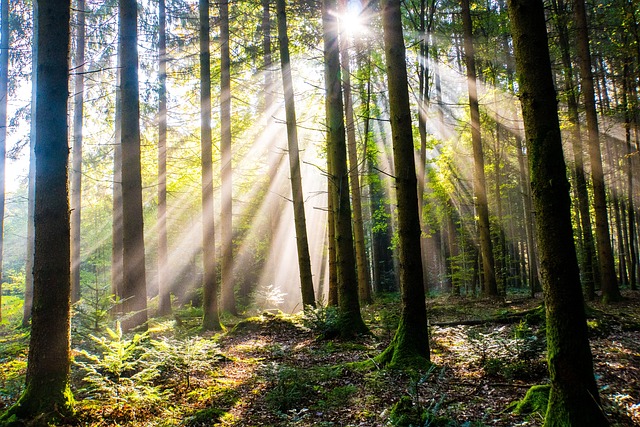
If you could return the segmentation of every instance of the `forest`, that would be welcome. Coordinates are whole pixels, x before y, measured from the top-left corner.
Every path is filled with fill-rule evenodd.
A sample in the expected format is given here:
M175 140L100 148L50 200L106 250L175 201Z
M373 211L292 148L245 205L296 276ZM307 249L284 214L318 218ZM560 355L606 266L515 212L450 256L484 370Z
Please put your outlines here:
M561 426L640 426L640 93L640 2L627 0L0 0L0 426L398 426L402 427Z

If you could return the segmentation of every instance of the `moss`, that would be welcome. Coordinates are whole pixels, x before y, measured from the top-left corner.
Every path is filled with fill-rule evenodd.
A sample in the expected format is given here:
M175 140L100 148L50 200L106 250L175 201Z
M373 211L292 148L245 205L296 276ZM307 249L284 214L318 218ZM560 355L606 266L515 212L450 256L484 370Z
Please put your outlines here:
M0 427L6 427L31 426L46 426L50 423L55 423L66 420L74 415L73 407L74 403L73 395L67 382L63 390L57 392L53 392L49 389L28 385L25 391L16 403L0 416Z
M529 414L538 413L542 415L546 414L551 386L547 384L545 385L537 385L530 388L523 399L516 404L514 412L518 414Z
M402 396L398 402L394 404L390 412L389 418L392 425L400 427L419 426L423 425L420 411L413 403L412 399L408 396Z

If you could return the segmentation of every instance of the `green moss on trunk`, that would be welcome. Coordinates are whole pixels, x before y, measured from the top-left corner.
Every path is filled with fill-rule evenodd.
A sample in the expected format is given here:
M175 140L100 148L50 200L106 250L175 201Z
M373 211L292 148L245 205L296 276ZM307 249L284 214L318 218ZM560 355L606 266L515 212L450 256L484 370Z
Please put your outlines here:
M518 414L527 414L538 413L542 415L546 413L548 405L550 389L550 385L547 384L543 385L537 385L530 388L523 399L517 403L514 412Z
M71 417L74 413L73 409L74 399L68 383L65 379L61 381L54 378L46 385L30 383L25 391L17 402L0 417L0 426L5 427L15 427L28 425L39 426L45 426L52 422L55 423Z

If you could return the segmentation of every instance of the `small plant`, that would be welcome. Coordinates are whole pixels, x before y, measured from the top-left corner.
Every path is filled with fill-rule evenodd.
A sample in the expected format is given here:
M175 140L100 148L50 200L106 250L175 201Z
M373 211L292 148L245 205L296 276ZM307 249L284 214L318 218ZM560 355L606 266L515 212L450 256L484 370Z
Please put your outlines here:
M220 352L217 344L210 340L199 337L193 337L184 339L162 338L155 340L151 340L152 348L148 351L149 358L158 362L157 368L163 379L172 386L183 386L187 389L191 388L191 380L194 375L207 372L211 370L215 364L223 358Z
M284 301L287 294L281 291L280 287L276 285L270 284L256 290L254 293L254 304L259 311L263 310L268 309L280 308Z
M308 307L304 312L302 322L305 327L318 334L323 338L328 338L334 336L339 332L340 320L336 307L318 304L317 308Z
M147 360L147 350L143 344L147 338L147 334L137 334L128 340L123 334L120 323L116 322L115 330L107 328L108 337L100 337L90 336L99 349L99 354L93 354L81 349L78 354L85 360L75 361L76 365L86 373L83 379L83 386L79 393L113 406L115 411L120 413L126 408L130 409L156 405L166 398L167 394L154 384L154 380L159 376L160 372L157 366Z
M316 393L312 384L305 371L285 366L273 365L267 375L271 382L272 386L266 396L266 403L271 410L281 412L285 412L296 408L306 401L315 397Z

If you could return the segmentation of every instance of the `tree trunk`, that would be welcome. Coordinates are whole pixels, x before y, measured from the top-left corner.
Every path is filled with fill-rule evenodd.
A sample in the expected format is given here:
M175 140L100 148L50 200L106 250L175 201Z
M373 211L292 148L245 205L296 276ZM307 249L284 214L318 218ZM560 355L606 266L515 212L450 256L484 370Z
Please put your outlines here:
M556 95L552 78L543 4L542 0L509 0L509 13L513 37L527 144L533 202L536 215L536 232L540 254L546 313L548 360L551 382L551 391L544 426L607 426L607 421L599 405L599 396L594 376L580 281L580 277L571 224L569 184L567 180L557 108Z
M538 277L538 259L536 254L536 250L534 236L534 223L533 212L531 204L531 198L530 187L524 163L524 156L521 137L516 135L516 144L519 167L520 180L522 191L523 204L525 228L527 243L528 264L529 270L528 282L530 287L531 297L535 297L535 294L540 288Z
M70 225L68 193L67 189L69 149L67 130L67 110L69 63L69 30L71 5L69 0L39 0L37 12L37 51L35 62L37 69L36 110L35 119L36 133L35 150L36 160L34 289L32 321L25 388L17 403L0 417L0 424L7 424L21 419L26 425L30 421L39 424L72 414L73 397L69 386L70 374Z
M165 316L171 314L171 297L168 279L168 270L167 215L167 108L166 84L167 76L166 28L166 7L165 0L159 0L159 27L158 31L159 67L159 88L158 93L159 101L158 124L158 209L157 213L158 243L157 263L158 285L158 316Z
M137 0L119 0L119 47L121 78L121 115L122 181L123 244L123 276L122 305L125 316L122 326L125 331L142 326L146 327L147 317L147 304L144 236L142 198L140 129L139 120L140 115L139 100L137 35Z
M306 220L299 157L296 113L289 53L289 40L287 34L287 25L285 7L285 0L277 0L276 4L282 75L284 92L289 158L296 238L303 308L315 307L315 299L306 225Z
M637 238L635 232L635 210L633 186L634 182L633 171L633 160L632 153L634 152L631 143L631 116L633 109L633 105L629 101L629 88L631 81L629 69L630 59L625 62L623 73L623 101L624 115L625 137L626 149L627 153L626 157L627 175L627 211L630 260L629 265L629 271L630 287L633 291L637 289L637 273L638 267L636 247Z
M430 355L421 252L420 247L420 223L418 213L417 183L408 88L405 52L401 21L400 0L386 0L382 6L384 46L388 80L389 100L397 194L398 226L401 302L401 314L399 326L389 347L376 358L382 363L397 367L421 366L430 363Z
M82 175L82 154L83 132L84 91L85 49L85 0L77 0L76 46L74 87L74 105L73 128L74 141L72 151L71 194L71 276L72 302L78 302L81 296L80 281L80 262L81 237Z
M602 297L604 302L618 301L621 297L616 276L609 230L605 186L602 161L597 116L595 104L594 84L589 46L587 19L584 0L574 0L574 17L576 26L577 42L577 50L579 58L581 80L583 92L589 141L589 148L591 171L593 186L593 196L596 226L596 243L601 277Z
M221 87L220 100L221 142L220 141L221 161L220 169L221 175L221 240L222 264L221 268L222 274L222 305L223 309L235 315L237 314L233 268L233 237L232 204L232 187L231 114L230 67L229 22L229 0L220 0L220 53L221 57L220 70Z
M469 0L462 0L462 16L464 35L464 52L467 71L467 79L471 120L471 129L474 163L474 195L477 219L477 223L482 260L484 285L483 294L489 296L497 296L498 292L495 271L495 264L490 233L489 218L484 165L484 156L482 147L479 109L476 82L475 52L472 37L472 25Z
M201 157L202 181L201 185L202 197L202 227L203 231L202 240L203 275L203 330L221 330L219 314L216 254L213 178L212 150L211 111L212 106L211 99L210 43L209 0L199 0L200 38L200 66L201 138Z
M350 184L352 198L354 239L356 258L358 287L360 302L365 304L372 303L370 277L366 252L362 211L362 201L360 185L356 140L356 134L351 86L349 45L348 32L347 28L342 28L340 38L340 50L343 94L344 98L344 108L346 120L346 127ZM340 0L339 5L340 13L347 13L347 0Z
M0 322L2 319L2 285L4 276L3 261L4 233L5 193L5 174L6 152L7 118L8 84L9 56L9 0L1 0L0 5L0 21L1 25L0 44Z
M565 75L564 88L568 109L569 121L571 128L571 142L573 147L576 189L583 245L581 263L585 278L584 285L586 292L586 298L591 302L595 297L595 288L600 288L600 280L592 229L587 182L584 169L582 140L580 126L578 106L571 59L568 29L569 16L564 0L554 0L552 4L554 9L563 69Z
M335 227L336 261L338 284L338 308L340 319L339 332L345 338L368 331L361 317L353 242L349 188L343 102L342 102L341 79L339 55L337 9L335 0L322 0L322 16L324 40L325 84L326 98L327 152L330 168L329 172L332 189Z
M112 223L112 252L111 275L111 292L118 300L122 300L123 290L123 221L122 198L122 156L121 133L121 124L122 114L120 78L121 72L119 67L120 63L120 54L117 58L118 69L116 72L116 94L115 116L114 120L115 132L113 168L113 200ZM113 311L122 313L122 305L116 305Z

